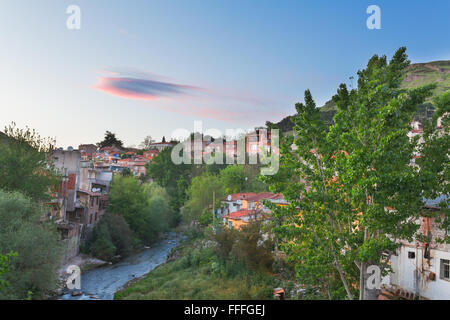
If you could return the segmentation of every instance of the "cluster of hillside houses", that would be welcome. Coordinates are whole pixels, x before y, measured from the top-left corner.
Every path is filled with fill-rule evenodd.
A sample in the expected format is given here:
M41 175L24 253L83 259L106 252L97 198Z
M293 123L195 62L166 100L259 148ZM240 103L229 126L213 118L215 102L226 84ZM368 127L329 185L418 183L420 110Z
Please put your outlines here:
M160 142L153 145L140 156L132 151L123 152L115 147L98 148L94 145L80 145L78 149L56 150L53 154L55 165L63 174L60 191L55 195L49 217L56 221L66 247L66 260L78 254L79 245L87 231L94 226L106 210L109 188L114 173L121 173L126 167L136 176L145 175L145 164L165 148L174 146L170 143ZM383 289L379 299L390 299L400 297L408 299L450 299L450 245L438 243L435 238L450 234L450 230L440 230L436 222L436 218L429 217L428 212L440 212L439 202L447 199L441 198L426 201L418 220L421 234L428 236L429 242L422 242L416 239L410 242L399 239L400 246L390 260L391 273L383 278ZM261 193L240 193L228 195L222 202L222 206L214 212L216 217L222 220L225 226L238 229L252 221L270 219L270 210L262 202L268 201L284 207L290 204L281 195L268 192ZM258 130L247 136L245 149L247 153L256 152L262 147L270 147L270 137L261 137ZM237 141L224 142L224 151L237 155ZM421 135L422 130L420 123L414 120L409 136Z
M450 236L450 230L443 230L439 228L438 219L445 219L445 214L440 210L439 202L448 201L447 197L442 196L435 199L424 199L425 203L416 222L420 225L419 234L427 237L428 242L423 242L415 237L412 241L398 240L400 246L391 257L389 265L393 271L382 279L382 288L379 300L400 298L409 299L450 299L450 244L442 243L436 239L441 239L445 236ZM264 200L283 206L289 205L282 195L266 192L258 194L250 193L241 193L229 195L223 202L223 207L217 211L226 226L238 229L257 219L263 220L270 217L270 210L263 205ZM413 120L408 137L413 137L422 134L422 126L420 122ZM415 166L415 160L421 155L415 155L410 164ZM438 119L437 128L442 129L441 119Z
M400 246L396 253L391 256L390 265L392 272L382 279L383 290L378 299L395 299L399 298L412 299L450 299L450 244L442 244L435 240L445 235L450 235L450 230L441 230L436 221L437 217L433 218L429 215L430 211L439 213L440 209L438 205L445 198L441 197L433 200L426 200L420 217L417 222L420 226L419 233L429 237L430 242L422 242L416 239L410 242L403 240L399 240ZM268 192L261 193L242 193L232 194L222 201L223 205L217 212L225 225L231 228L239 229L253 221L270 218L270 209L263 205L264 200L283 206L289 205L282 195Z
M129 169L131 173L138 177L145 174L145 164L153 159L162 149L173 146L169 143L162 142L151 145L149 150L145 151L140 156L134 151L124 151L114 146L110 147L100 148L92 144L82 145L76 150L70 147L66 151L61 148L54 151L52 155L55 167L62 177L61 183L50 204L50 209L48 213L48 218L55 221L65 246L65 262L79 253L80 242L84 240L89 231L94 227L106 210L110 186L114 173L122 173L125 168Z
M48 218L55 221L60 232L65 248L65 254L64 261L68 261L79 253L80 243L84 241L86 237L106 211L109 191L114 174L120 174L127 170L137 178L146 175L146 164L159 154L163 150L174 146L175 142L166 142L164 138L163 141L149 144L147 150L142 152L128 148L124 150L115 146L111 146L100 148L93 144L84 144L75 149L70 147L66 150L60 148L54 151L52 155L55 167L62 176L62 180L57 192L53 196L48 214ZM245 153L257 153L261 145L267 148L270 142L262 131L258 130L245 135ZM234 141L224 141L221 149L234 157L238 154L238 142ZM202 141L203 154L210 153L218 149L217 143L208 139L208 141Z

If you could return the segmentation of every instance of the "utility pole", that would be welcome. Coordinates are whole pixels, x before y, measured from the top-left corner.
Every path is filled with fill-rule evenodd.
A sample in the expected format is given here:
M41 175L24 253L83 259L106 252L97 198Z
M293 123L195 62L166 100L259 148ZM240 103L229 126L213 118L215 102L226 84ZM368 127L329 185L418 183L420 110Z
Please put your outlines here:
M213 226L215 222L215 191L213 191L213 206L212 204L213 210L212 209L213 218Z

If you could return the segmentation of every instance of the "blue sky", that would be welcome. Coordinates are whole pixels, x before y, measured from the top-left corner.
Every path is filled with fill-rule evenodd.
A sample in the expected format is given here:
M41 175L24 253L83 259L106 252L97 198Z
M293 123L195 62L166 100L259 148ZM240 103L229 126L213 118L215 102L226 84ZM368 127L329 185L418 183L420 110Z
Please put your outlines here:
M21 128L27 125L38 130L44 136L56 137L59 145L66 146L100 141L106 129L112 131L128 145L137 145L149 134L158 140L164 135L168 138L177 127L192 130L195 120L202 120L204 128L241 128L245 129L264 124L266 119L275 122L294 112L294 103L302 99L304 89L310 89L319 106L334 94L340 82L345 82L376 53L391 56L399 46L405 46L412 63L450 59L449 20L450 3L446 0L424 1L341 1L183 0L135 1L71 0L12 1L2 0L0 10L0 68L0 111L0 129L14 120ZM367 8L371 3L381 7L381 30L370 30L366 28ZM66 8L73 4L81 8L81 30L68 30Z

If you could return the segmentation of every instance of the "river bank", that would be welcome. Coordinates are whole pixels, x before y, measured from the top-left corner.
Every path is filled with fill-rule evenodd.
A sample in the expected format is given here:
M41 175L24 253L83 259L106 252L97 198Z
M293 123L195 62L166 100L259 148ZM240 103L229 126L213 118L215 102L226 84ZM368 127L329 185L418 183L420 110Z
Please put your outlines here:
M199 240L189 243L185 243L172 251L172 257L143 277L131 281L114 294L114 300L200 300L231 299L272 299L272 294L274 282L272 277L251 271L242 266L226 266L220 263L216 256L214 248L216 244L212 241L206 240Z
M281 256L275 256L270 247L264 249L258 245L257 237L250 237L252 245L248 245L248 241L240 233L239 243L234 239L223 235L217 236L211 235L208 229L202 232L190 233L186 231L187 239L171 251L166 262L154 269L148 274L129 282L114 294L114 300L226 300L230 299L243 300L257 300L274 299L274 289L283 288L288 299L299 299L303 294L303 289L296 283L295 275ZM249 257L249 261L262 261L269 260L268 264L249 265L244 258ZM229 253L224 252L224 248L229 248Z
M72 291L66 290L63 295L58 299L69 300L109 300L113 299L114 293L130 281L148 274L149 272L165 262L170 252L179 242L182 238L182 234L173 231L168 233L165 239L161 239L149 248L145 248L141 251L113 264L106 263L98 259L92 260L87 259L86 262L92 262L99 263L99 266L93 268L87 264L82 268L81 283L81 289L78 295L72 297Z

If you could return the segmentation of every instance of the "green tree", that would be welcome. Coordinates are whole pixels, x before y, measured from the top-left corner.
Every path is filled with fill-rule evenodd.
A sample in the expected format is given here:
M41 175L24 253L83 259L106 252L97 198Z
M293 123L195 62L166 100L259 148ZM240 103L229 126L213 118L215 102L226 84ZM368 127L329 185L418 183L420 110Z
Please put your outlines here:
M126 167L122 170L121 174L123 174L121 175L125 177L126 176L133 176L133 174L131 170L127 167Z
M442 140L436 142L431 150L447 154L436 163L430 163L438 157L429 154L427 138L421 147L417 138L411 139L406 135L410 129L409 124L417 108L431 93L433 85L407 90L400 87L405 67L409 64L404 48L400 48L388 64L385 56L372 56L364 70L358 72L358 87L350 91L342 83L333 99L338 108L332 127L326 127L320 119L320 114L309 91L305 91L305 103L296 104L297 114L294 118L296 138L286 137L281 149L280 170L276 176L265 178L274 192L282 192L291 205L283 208L273 206L275 224L274 231L278 236L282 248L295 263L300 280L312 289L327 292L328 297L353 299L359 293L359 299L376 299L378 290L365 287L368 276L367 269L368 265L377 265L386 273L389 258L398 246L398 239L411 240L419 226L414 222L423 207L423 196L433 193L431 189L442 191L437 173L442 171L442 159L448 159L448 147L444 149ZM433 169L421 170L410 164L416 150L422 151L423 162ZM359 284L359 290L353 288L352 284ZM291 150L292 143L297 147Z
M55 141L50 138L41 138L35 131L28 128L19 130L13 122L12 124L5 128L5 134L6 138L0 141L0 189L11 191L19 191L31 197L35 200L46 201L50 199L50 195L59 182L59 178L55 170L51 153L54 149Z
M123 217L134 234L135 238L146 244L150 244L157 239L160 233L166 231L168 227L173 225L176 218L174 212L169 203L169 197L163 188L153 183L149 184L142 184L136 179L132 177L115 176L111 188L109 197L108 212L113 212Z
M100 142L96 144L99 148L110 147L114 146L118 148L122 148L123 147L123 143L121 140L117 139L116 134L109 131L106 131L104 139Z
M89 244L89 249L91 254L96 257L107 261L112 260L110 259L116 255L117 248L114 245L111 238L111 234L108 227L106 223L99 223L95 228L93 232L92 243Z
M148 204L148 197L139 181L133 177L129 176L124 177L120 176L115 176L111 185L107 211L109 212L113 212L122 216L138 238L141 238L143 230L145 227L145 218L143 213Z
M5 275L9 272L10 268L11 259L17 256L17 253L10 251L8 254L4 255L0 255L0 293L1 293L3 289L9 286L9 282L8 281L3 279L4 274Z
M26 299L30 290L33 294L33 298L42 298L57 286L57 269L61 261L62 253L59 234L54 223L42 220L43 212L42 207L20 193L11 193L0 191L0 255L4 255L11 251L16 252L18 256L11 260L9 272L3 276L5 281L9 282L9 286L0 291L0 299Z
M183 164L177 165L173 163L171 156L172 148L167 148L163 150L151 161L146 164L146 170L147 176L155 181L161 186L166 189L171 198L171 205L173 209L178 211L179 209L184 203L179 196L185 194L187 185L189 182L192 174L193 166L188 164Z
M104 260L109 260L114 256L119 255L122 257L127 257L130 253L132 249L132 232L123 217L119 215L107 212L95 227L91 236L87 244L87 251L92 254L92 255Z
M220 171L220 178L223 183L224 187L224 191L226 194L237 193L243 191L244 186L245 182L244 170L243 166L239 165L231 165L226 168Z
M188 220L198 219L205 209L212 209L213 203L213 198L215 199L214 208L219 208L221 199L225 196L223 184L218 176L205 172L201 175L193 178L187 192L188 200L182 210L182 215L184 219Z

